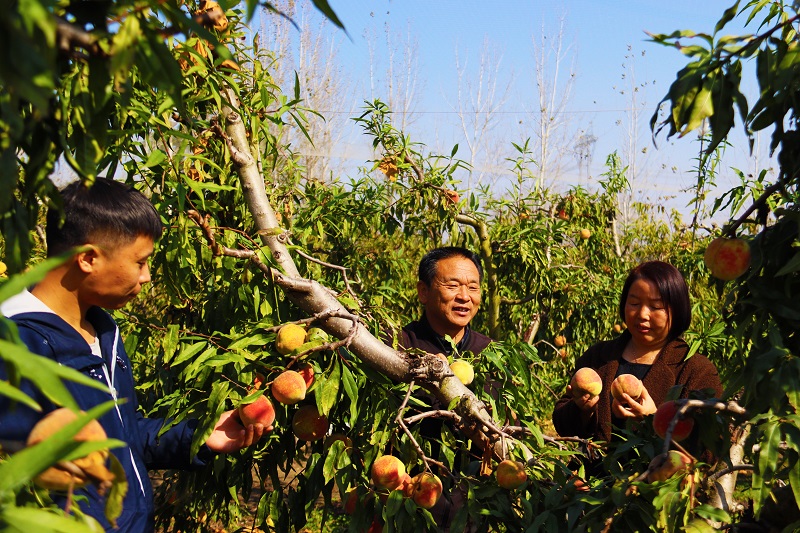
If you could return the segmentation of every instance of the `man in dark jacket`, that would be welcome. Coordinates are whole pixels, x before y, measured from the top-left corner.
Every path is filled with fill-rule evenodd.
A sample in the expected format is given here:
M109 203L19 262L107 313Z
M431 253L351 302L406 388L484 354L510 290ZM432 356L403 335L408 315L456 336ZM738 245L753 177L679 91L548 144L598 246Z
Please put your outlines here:
M445 247L432 250L425 255L419 264L417 289L418 297L424 308L421 318L406 325L397 337L398 347L406 349L415 348L434 354L442 354L450 356L459 356L468 352L476 356L492 342L490 338L471 329L469 325L479 309L481 301L481 284L483 272L479 256L468 250L458 247ZM455 514L463 506L465 495L457 489L448 494L444 494L430 511L438 526L447 532ZM444 423L440 419L426 418L421 421L420 432L431 444L433 455L438 455L439 444ZM443 409L434 397L424 394L424 399L434 409Z
M196 457L190 457L190 447L197 421L183 421L157 436L165 420L144 418L139 411L131 365L115 322L104 309L119 309L135 297L150 279L148 262L162 229L159 217L152 205L141 193L119 182L100 178L89 188L76 181L62 190L64 221L57 209L48 212L47 227L48 256L57 256L77 246L83 247L65 263L48 273L40 283L3 303L0 312L17 324L20 337L30 351L76 370L106 385L105 391L69 382L65 384L83 411L112 400L117 405L98 419L109 438L123 440L127 446L111 450L124 468L129 488L124 500L122 513L113 529L104 516L105 500L91 484L77 492L87 500L78 499L84 512L98 520L109 532L148 533L154 530L154 507L148 469L177 469L203 465L217 453L228 453L251 445L272 429L257 425L243 427L234 411L224 412ZM42 392L24 381L21 388L42 406L43 413L19 404L12 407L7 397L0 395L0 441L24 443L32 427L46 413L56 408ZM8 371L0 363L0 379L4 379Z

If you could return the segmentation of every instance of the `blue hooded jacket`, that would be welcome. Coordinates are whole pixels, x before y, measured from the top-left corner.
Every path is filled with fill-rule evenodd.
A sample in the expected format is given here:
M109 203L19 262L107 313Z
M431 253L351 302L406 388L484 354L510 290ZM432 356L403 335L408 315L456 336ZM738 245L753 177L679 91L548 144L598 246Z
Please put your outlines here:
M189 457L192 438L197 424L196 420L178 423L160 436L157 436L165 420L146 418L139 412L131 366L116 323L108 313L97 307L91 308L86 316L97 332L102 358L95 355L80 333L48 308L27 290L3 303L0 312L17 324L20 337L30 351L53 360L108 385L108 391L103 391L70 382L64 382L81 409L86 410L113 399L125 399L98 419L109 437L126 442L128 446L111 450L123 466L129 486L115 529L104 518L105 500L91 484L75 493L86 497L87 501L80 504L83 511L98 520L108 531L131 533L151 533L154 529L154 508L152 487L147 473L148 469L182 469L201 466L214 455L204 445L196 458ZM0 394L0 440L23 445L31 429L44 414L58 408L28 381L23 381L21 389L43 407L43 414L19 404L12 406L8 398ZM7 379L5 366L0 359L0 379ZM54 500L60 501L54 492Z

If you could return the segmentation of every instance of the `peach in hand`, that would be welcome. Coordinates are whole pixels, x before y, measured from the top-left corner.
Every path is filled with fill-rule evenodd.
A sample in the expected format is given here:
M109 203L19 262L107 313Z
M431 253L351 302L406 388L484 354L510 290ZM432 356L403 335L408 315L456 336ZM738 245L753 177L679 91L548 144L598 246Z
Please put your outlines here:
M623 403L627 402L624 398L623 394L627 394L633 399L638 401L642 394L643 384L637 377L631 374L621 374L615 378L611 385L611 394L618 402Z
M581 397L587 393L592 397L599 395L602 391L602 380L597 372L593 369L589 367L582 367L576 371L571 380L570 384L572 393L574 397Z

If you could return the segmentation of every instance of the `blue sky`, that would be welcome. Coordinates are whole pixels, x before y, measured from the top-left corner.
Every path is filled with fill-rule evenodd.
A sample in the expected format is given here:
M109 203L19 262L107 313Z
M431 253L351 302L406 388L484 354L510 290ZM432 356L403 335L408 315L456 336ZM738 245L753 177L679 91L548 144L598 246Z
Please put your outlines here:
M571 0L478 2L474 0L372 0L328 0L343 23L350 38L330 29L332 38L338 42L339 57L352 88L352 104L357 111L363 101L376 96L386 100L386 94L372 93L369 68L388 61L389 50L384 46L387 31L397 43L410 36L416 42L418 86L414 108L419 118L408 130L415 139L446 153L460 138L453 107L457 90L456 55L476 66L484 38L501 58L500 84L510 83L508 96L502 108L502 137L507 147L530 134L531 112L536 108L533 41L544 33L552 40L557 34L560 20L564 21L564 41L574 58L575 84L566 112L574 127L588 131L597 138L591 168L582 174L575 164L561 172L553 186L565 188L584 179L591 186L590 176L598 177L608 154L620 149L630 136L625 125L632 105L629 82L634 75L639 90L635 106L639 109L637 150L639 154L637 187L641 197L678 196L677 207L684 205L682 189L693 183L691 171L699 146L694 135L668 141L660 135L657 151L651 139L647 122L686 59L678 51L648 42L645 32L668 33L681 28L711 33L718 18L732 2L672 1L601 1ZM721 185L739 182L729 167L734 166L746 171L771 164L764 156L756 163L749 157L745 138L739 134L732 136L733 146L725 155ZM343 151L366 155L367 141L356 129L343 140ZM370 61L370 35L374 54ZM464 158L463 143L458 155Z

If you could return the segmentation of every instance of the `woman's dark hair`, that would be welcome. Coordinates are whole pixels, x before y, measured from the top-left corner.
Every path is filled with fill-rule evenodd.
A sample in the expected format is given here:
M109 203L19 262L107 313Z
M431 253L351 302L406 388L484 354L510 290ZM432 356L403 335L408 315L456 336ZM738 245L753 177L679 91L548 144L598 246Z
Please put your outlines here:
M473 262L479 273L479 280L483 279L483 271L480 258L477 254L465 248L452 246L436 248L430 251L424 256L420 262L418 270L418 279L423 282L426 286L430 287L436 273L437 263L442 260L452 257L462 257Z
M634 267L630 272L624 284L619 303L619 316L624 322L625 318L625 305L631 286L635 281L643 279L653 283L660 295L663 303L668 311L671 322L668 341L681 336L688 328L691 320L691 307L688 287L683 276L674 266L662 261L649 261Z
M147 198L135 189L121 182L105 178L97 178L91 186L84 184L80 181L70 183L60 191L62 210L55 205L48 210L46 232L48 256L54 256L65 252L74 247L90 243L99 243L111 249L131 242L139 236L148 236L155 240L161 235L162 225L156 210Z

